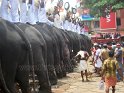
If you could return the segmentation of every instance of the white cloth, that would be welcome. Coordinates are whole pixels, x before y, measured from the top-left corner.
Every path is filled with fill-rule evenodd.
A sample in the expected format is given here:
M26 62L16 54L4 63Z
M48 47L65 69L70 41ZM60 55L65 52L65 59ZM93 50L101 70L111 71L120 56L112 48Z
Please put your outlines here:
M10 0L10 4L11 6L10 10L11 14L12 22L19 22L19 1L17 0Z
M39 5L41 4L37 4L37 6L35 6L35 14L34 12L36 22L47 23L49 25L53 25L53 22L49 21L46 15L45 3L44 2L44 7L42 9ZM40 3L41 3L41 2L40 1Z
M88 67L87 64L86 60L80 60L79 69L80 71L84 71L87 70Z
M65 22L61 21L61 29L64 29L64 23Z
M54 23L47 19L47 24L50 25L54 25Z
M22 23L26 23L27 21L27 4L25 3L21 3L20 6L20 22Z
M68 30L68 24L69 24L68 20L65 20L64 23L64 29L67 30Z
M61 24L60 17L58 14L56 14L54 20L54 26L58 28L61 28Z
M87 70L88 67L87 64L86 60L80 60L79 69L80 71L84 71ZM85 51L80 50L77 54L76 56L80 55L82 57L80 58L85 58L85 54L87 54L89 57L89 54Z
M76 27L77 27L74 23L74 32L77 32L77 30Z
M71 31L74 32L74 23L71 22Z
M28 21L26 22L29 22L31 24L36 24L36 20L34 14L35 16L34 12L34 8L33 4L31 5L32 4L28 4L28 10L27 17Z
M99 68L102 67L102 62L100 58L101 50L102 49L97 49L95 55L95 61L96 59L95 67ZM96 61L97 56L98 58Z
M38 16L39 22L43 23L47 23L47 19L46 12L45 8L39 8L38 11Z
M34 13L36 22L39 22L38 13L38 7L35 6L34 10L35 8Z
M72 23L70 22L68 22L68 30L71 31L72 29Z
M12 21L10 13L10 5L9 1L5 0L2 0L1 4L0 13L1 15L0 16L4 19L10 21Z
M85 51L80 50L77 54L76 56L80 55L82 59L83 57L84 59L86 52L88 56L89 56L87 52Z
M112 39L114 39L114 34L111 35Z
M80 30L81 30L79 23L77 26L77 33L80 34Z
M80 31L80 34L84 34L84 29L83 27Z
M72 31L75 32L76 32L76 26L73 22L72 24Z
M98 90L104 90L104 80L100 80L98 88L100 89Z

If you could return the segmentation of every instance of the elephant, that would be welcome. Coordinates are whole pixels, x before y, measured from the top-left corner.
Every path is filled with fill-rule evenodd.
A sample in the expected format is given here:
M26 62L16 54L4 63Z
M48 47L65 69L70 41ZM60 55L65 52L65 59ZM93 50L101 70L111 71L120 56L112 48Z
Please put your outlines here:
M32 47L33 56L34 66L34 71L37 76L39 83L40 87L39 89L39 93L51 93L51 85L49 81L49 79L47 67L47 62L46 64L47 58L46 60L47 56L47 46L45 41L41 33L39 33L39 31L32 26L34 25L19 23L15 24L24 32L28 39Z
M49 76L50 81L52 85L58 84L57 83L57 76L55 70L55 64L54 66L55 63L53 62L57 61L59 64L60 57L59 56L59 52L57 43L54 37L54 35L52 35L52 34L47 27L42 27L46 24L39 23L33 26L43 35L43 36L46 41L47 47L47 65Z
M17 82L19 83L21 88L25 91L27 91L24 93L29 93L29 90L30 86L28 81L26 80L29 80L29 77L25 77L25 76L29 76L29 72L30 72L29 68L26 68L26 69L23 67L24 65L27 66L29 65L29 59L31 63L32 62L31 57L32 57L31 52L31 47L29 42L28 41L28 40L22 31L19 29L12 23L6 20L2 19L0 19L0 37L0 60L1 68L0 66L1 72L1 76L0 74L1 81L0 83L2 91L4 91L4 93L16 93L15 84L15 82ZM18 73L21 77L22 75L21 79L18 77ZM25 72L25 74L22 73Z
M34 25L21 23L12 23L8 21L1 19L0 20L0 71L0 89L2 89L3 93L16 93L15 83L18 83L20 88L21 88L22 93L30 93L31 91L29 82L30 76L30 74L35 81L35 76L36 74L39 84L40 88L39 89L39 93L52 93L51 89L51 85L53 85L57 84L58 77L59 78L61 78L66 76L67 72L72 72L74 67L73 68L74 64L71 61L76 54L80 49L82 47L84 47L89 53L90 55L90 48L92 47L92 43L90 39L86 36L84 35L80 35L74 32L69 31L65 31L61 29L49 25L44 23L38 23Z
M48 24L43 23L39 23L34 27L40 30L39 31L41 30L39 29L45 29L44 33L45 31L48 35L49 33L49 35L53 40L54 44L55 42L54 47L56 48L53 48L54 52L54 65L57 77L60 78L64 77L65 75L66 77L66 70L64 66L63 60L64 54L63 55L64 49L65 44L64 39L59 30L58 28L57 30L57 28L53 26L49 26Z

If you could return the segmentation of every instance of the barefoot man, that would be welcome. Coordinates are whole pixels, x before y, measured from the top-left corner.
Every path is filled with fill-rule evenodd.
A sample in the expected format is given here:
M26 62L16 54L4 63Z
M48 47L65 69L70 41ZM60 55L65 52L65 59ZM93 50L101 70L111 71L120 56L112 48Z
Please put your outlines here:
M86 81L90 81L88 79L88 75L87 68L88 68L87 64L87 60L89 57L88 51L87 53L84 49L85 48L81 48L81 50L77 53L76 57L80 57L80 64L79 68L81 72L82 82L84 82L84 78L83 75L87 76L86 77Z

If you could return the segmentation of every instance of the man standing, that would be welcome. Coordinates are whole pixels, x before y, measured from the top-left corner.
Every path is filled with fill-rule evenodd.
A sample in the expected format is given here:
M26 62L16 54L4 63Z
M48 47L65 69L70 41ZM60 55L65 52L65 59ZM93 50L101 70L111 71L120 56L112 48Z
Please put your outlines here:
M104 44L103 46L103 50L102 48L100 56L102 61L103 63L105 59L106 60L109 56L108 54L109 50L107 48L107 44Z
M87 61L89 57L88 51L87 53L84 49L85 48L81 48L81 49L77 54L75 57L80 57L80 63L79 68L81 72L82 82L84 82L84 78L83 75L87 76L86 77L86 81L90 81L88 79L88 73L87 69L88 69Z
M1 3L0 15L1 14L0 16L4 19L10 21L12 21L10 13L10 8L11 8L9 0L2 0Z
M94 61L96 72L97 75L95 76L99 76L100 74L100 72L102 65L101 57L100 56L101 50L99 45L96 45L95 47L96 51L94 57Z
M27 20L28 18L27 22L31 24L36 24L35 14L33 13L35 13L34 10L35 12L34 5L34 0L29 0L28 5Z
M115 49L115 56L117 61L119 65L120 71L121 69L121 74L123 74L122 71L123 67L122 62L122 49L120 44L115 45L118 47ZM119 74L117 72L117 78L119 82L121 78Z
M10 10L12 21L12 22L17 23L15 22L19 22L19 0L9 0L10 2L11 7Z
M56 6L55 5L53 14L54 18L54 26L58 28L61 28L61 24L59 11L58 10L58 6Z
M27 7L26 0L22 0L20 3L20 22L22 23L26 23L27 21Z
M115 93L115 86L117 81L116 76L116 69L118 71L121 76L121 79L123 79L123 75L120 74L119 65L117 61L114 56L114 51L111 50L109 53L109 58L105 60L103 64L101 76L102 76L102 80L106 79L105 80L106 89L106 93L109 93L109 88L112 87L112 93Z

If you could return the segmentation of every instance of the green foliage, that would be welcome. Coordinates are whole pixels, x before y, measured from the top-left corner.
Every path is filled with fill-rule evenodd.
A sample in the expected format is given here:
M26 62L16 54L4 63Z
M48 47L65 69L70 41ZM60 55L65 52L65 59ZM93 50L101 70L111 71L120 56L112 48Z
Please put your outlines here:
M89 8L91 10L91 14L97 17L100 16L105 16L106 15L105 11L106 7L111 7L112 11L115 11L121 8L124 8L124 0L81 0L81 5L82 3L83 8Z

